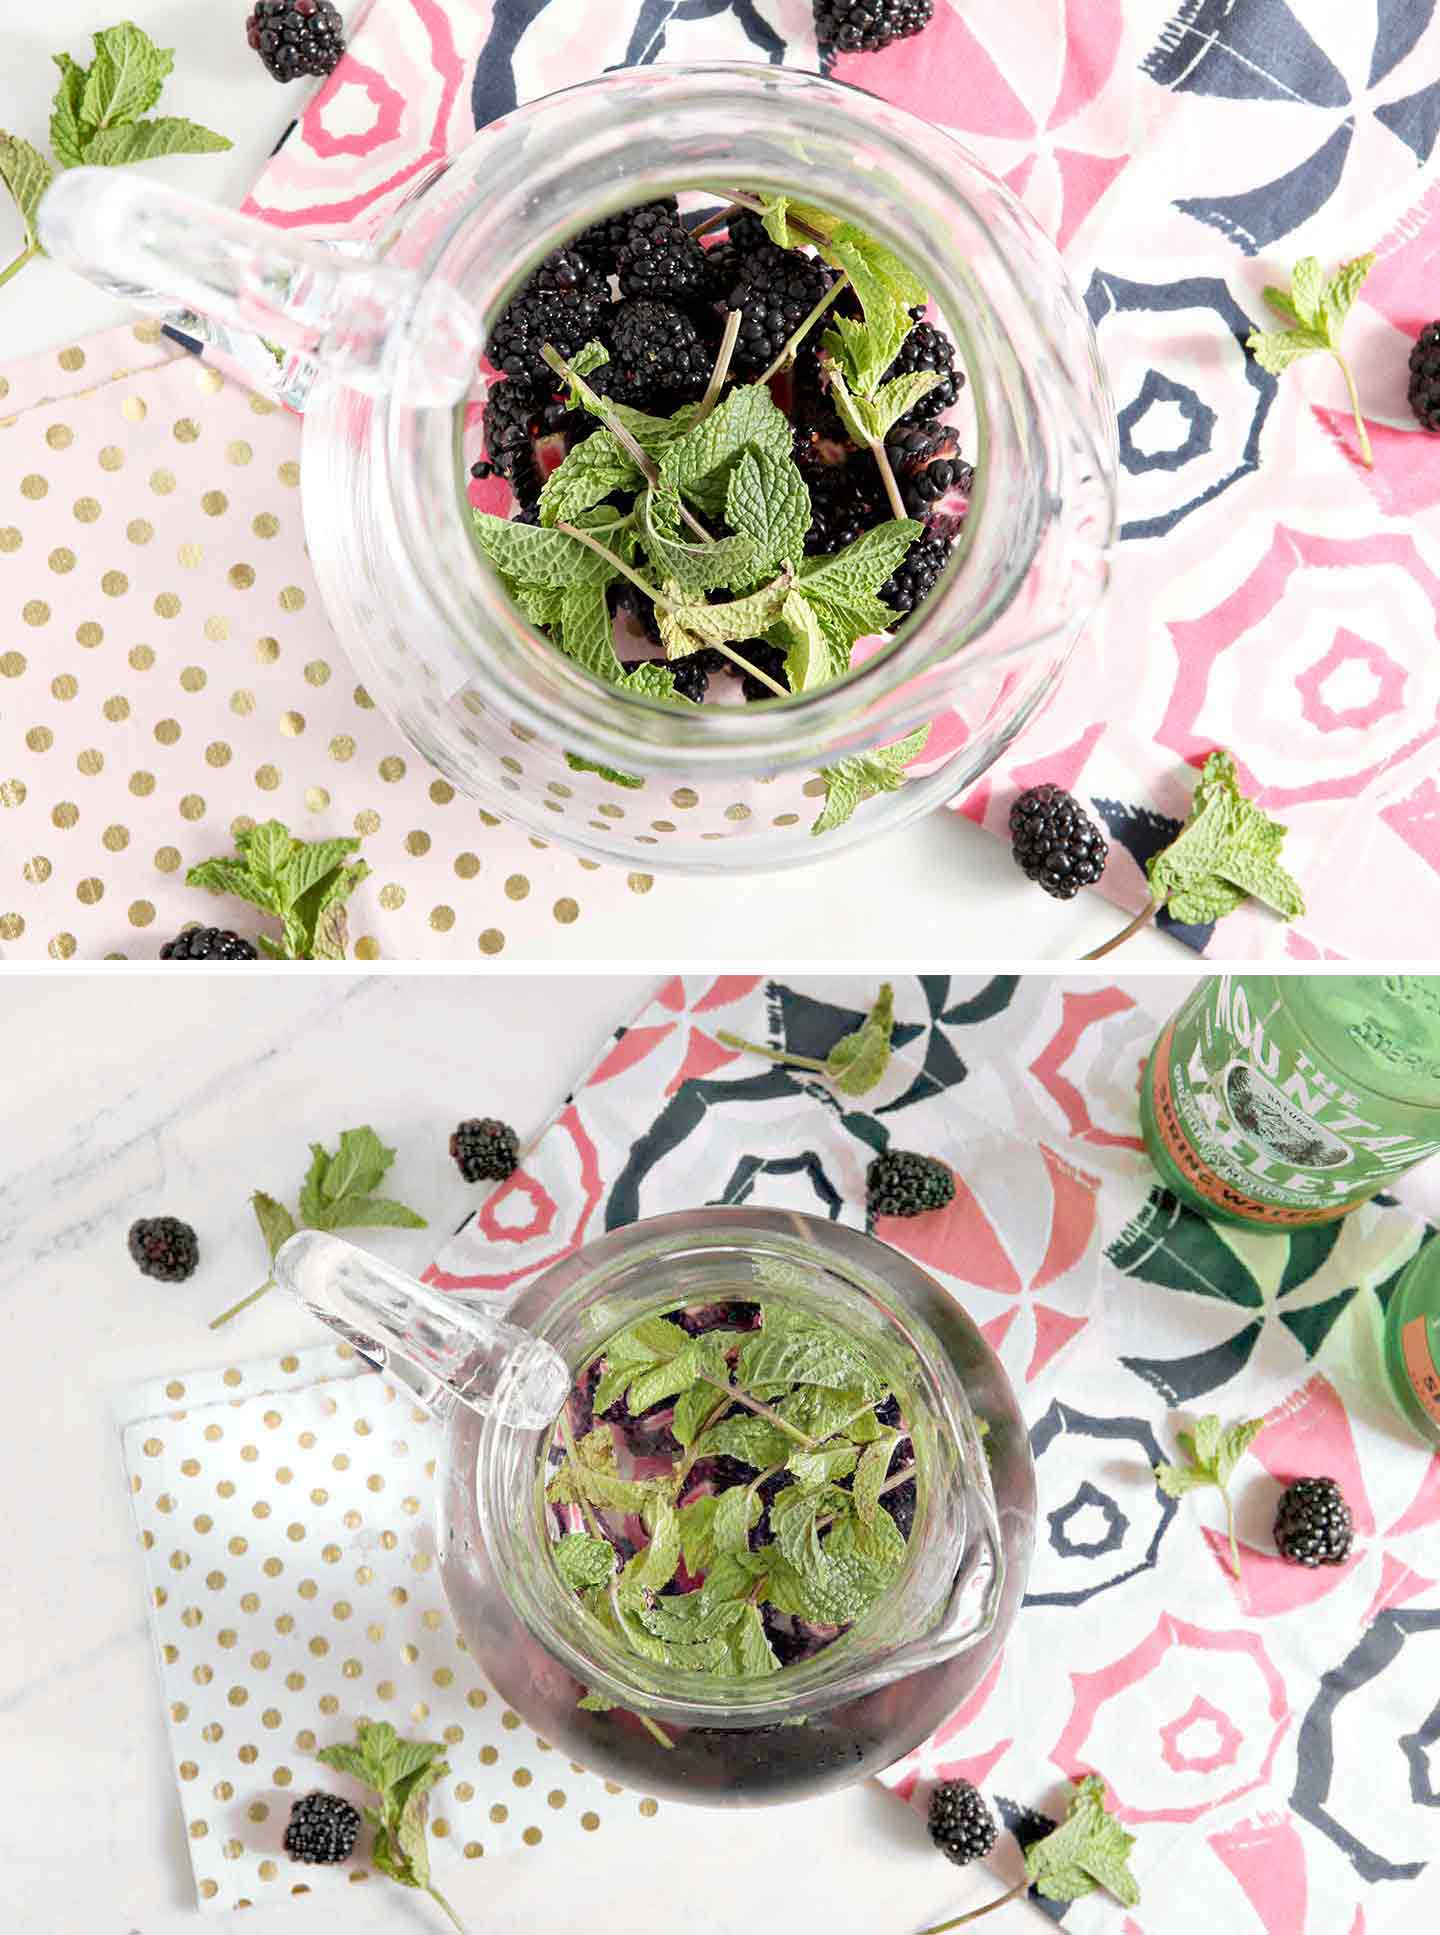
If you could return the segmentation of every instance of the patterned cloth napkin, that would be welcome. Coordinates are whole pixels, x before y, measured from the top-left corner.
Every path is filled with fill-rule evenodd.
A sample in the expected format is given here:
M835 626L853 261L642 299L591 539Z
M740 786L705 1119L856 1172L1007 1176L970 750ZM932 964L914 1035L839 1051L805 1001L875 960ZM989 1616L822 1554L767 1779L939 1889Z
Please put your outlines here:
M520 1849L555 1849L626 1813L654 1817L659 1806L565 1760L508 1709L477 1669L451 1619L436 1569L432 1501L442 1430L402 1392L368 1370L347 1344L152 1383L126 1392L119 1408L125 1462L150 1590L152 1629L167 1706L171 1749L200 1905L225 1911L309 1893L334 1900L372 1878L362 1854L343 1867L296 1866L281 1845L292 1802L316 1785L364 1803L371 1797L315 1760L316 1747L353 1739L357 1718L387 1719L408 1737L443 1740L451 1770L432 1795L430 1833L437 1887L457 1864Z
M355 682L323 612L305 551L299 499L299 420L217 368L200 364L147 321L9 367L0 374L0 563L0 959L150 956L189 919L248 927L243 906L184 887L186 868L230 847L235 824L277 816L306 838L360 833L372 872L351 901L352 950L358 958L583 953L585 907L649 890L653 880L558 851L479 810L425 764Z
M974 1316L1006 1365L1029 1423L1041 1490L1037 1548L1028 1596L1003 1658L961 1712L883 1779L922 1806L933 1778L961 1774L982 1783L1012 1825L1027 1808L1055 1816L1070 1776L1098 1769L1137 1842L1133 1863L1145 1897L1131 1917L1097 1898L1046 1911L1070 1928L1144 1935L1396 1935L1415 1928L1432 1893L1440 1761L1435 1689L1440 1682L1440 1461L1409 1435L1387 1395L1377 1351L1381 1317L1399 1271L1440 1217L1440 1162L1405 1179L1402 1195L1291 1238L1221 1230L1184 1211L1156 1186L1136 1133L1138 1071L1174 997L1173 983L931 978L896 981L898 1052L882 1086L859 1101L724 1046L718 1031L817 1057L858 1023L875 986L836 978L808 988L730 976L673 980L612 1044L517 1172L446 1247L428 1278L442 1288L507 1297L538 1271L612 1226L705 1201L795 1208L864 1228L864 1166L885 1142L943 1155L957 1175L952 1207L912 1221L881 1219L875 1232L932 1271ZM1150 1468L1176 1455L1176 1425L1212 1409L1229 1421L1263 1415L1266 1425L1234 1483L1244 1579L1233 1580L1217 1494L1166 1499ZM1278 1494L1292 1476L1334 1474L1355 1511L1357 1542L1346 1565L1309 1572L1278 1560L1269 1534ZM955 1876L956 1913L987 1898L987 1878ZM1016 1868L1008 1836L995 1864L1002 1878Z
M1286 859L1305 887L1310 912L1288 929L1260 909L1231 916L1220 940L1225 957L1429 955L1440 920L1440 443L1420 432L1404 401L1409 342L1436 308L1433 270L1440 247L1440 28L1434 0L1345 9L1268 0L1184 0L1172 14L1109 0L1016 0L1006 5L937 0L931 26L880 54L824 57L833 73L951 130L1011 185L1061 247L1096 323L1120 413L1123 539L1110 598L1052 705L960 808L1003 838L1014 790L1043 778L1075 788L1106 822L1114 847L1102 891L1131 909L1144 903L1142 863L1177 830L1196 766L1219 743L1235 751L1247 785L1291 829ZM312 99L244 206L288 228L364 234L427 167L519 102L619 65L732 57L818 66L810 0L398 0L380 0L339 70ZM1318 356L1277 381L1243 351L1251 323L1267 324L1262 292L1307 252L1332 265L1374 247L1380 258L1346 332L1376 446L1373 472L1358 465L1339 370Z

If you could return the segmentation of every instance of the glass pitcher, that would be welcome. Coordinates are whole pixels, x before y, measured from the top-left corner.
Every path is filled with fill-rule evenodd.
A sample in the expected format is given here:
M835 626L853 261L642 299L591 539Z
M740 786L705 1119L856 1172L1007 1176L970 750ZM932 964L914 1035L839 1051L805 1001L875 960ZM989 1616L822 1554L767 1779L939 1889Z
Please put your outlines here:
M960 1306L909 1259L862 1233L798 1213L708 1207L639 1222L608 1234L544 1272L498 1318L490 1301L437 1294L335 1237L302 1231L280 1250L275 1275L303 1304L430 1407L447 1432L437 1483L437 1545L444 1590L468 1648L509 1705L568 1756L624 1784L700 1805L756 1805L800 1798L872 1775L914 1748L974 1690L1002 1644L1022 1598L1035 1526L1035 1482L1026 1429L1000 1362ZM556 1418L579 1373L616 1332L668 1309L756 1297L800 1305L850 1334L892 1385L912 1434L917 1467L916 1511L903 1565L888 1589L845 1633L813 1656L762 1678L741 1679L658 1665L623 1648L565 1584L553 1560L545 1487ZM576 1704L592 1693L615 1703L603 1713Z
M722 63L619 71L517 109L421 178L363 255L297 239L121 170L66 170L41 204L41 233L49 253L139 306L203 317L264 340L280 395L304 412L302 491L309 550L327 612L364 685L426 759L485 809L594 858L646 868L710 872L778 867L820 858L933 809L980 775L1049 696L1105 585L1115 528L1116 446L1113 411L1088 315L1053 248L1009 190L948 136L889 103L815 76L767 66ZM913 620L842 679L813 693L759 704L677 707L617 690L563 655L510 605L473 539L467 467L481 447L485 392L478 353L510 297L548 251L603 216L674 190L719 201L727 186L789 193L853 219L897 249L922 274L968 378L953 415L977 477L949 573ZM825 786L818 769L895 742L928 723L929 739L897 788L864 800L847 823L811 837Z

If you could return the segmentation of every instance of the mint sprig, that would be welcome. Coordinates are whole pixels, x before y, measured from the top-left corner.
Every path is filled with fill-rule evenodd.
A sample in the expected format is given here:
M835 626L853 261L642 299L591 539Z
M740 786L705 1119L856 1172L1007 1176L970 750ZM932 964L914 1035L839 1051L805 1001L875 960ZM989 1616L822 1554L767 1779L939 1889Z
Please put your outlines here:
M281 921L281 940L265 935L258 936L259 949L271 959L345 959L348 942L348 923L344 903L371 871L366 862L352 859L361 842L349 835L304 843L277 819L235 834L236 856L207 859L188 870L186 884L242 899Z
M1265 1424L1262 1417L1225 1428L1217 1414L1207 1414L1198 1420L1192 1432L1178 1431L1177 1438L1186 1459L1186 1464L1164 1463L1155 1468L1155 1482L1168 1496L1179 1499L1192 1490L1213 1487L1220 1491L1225 1506L1233 1572L1237 1581L1242 1577L1232 1502L1228 1488L1231 1475Z
M924 1935L939 1935L974 1922L1013 1901L1032 1887L1044 1898L1065 1903L1102 1890L1127 1909L1140 1903L1140 1888L1127 1863L1136 1839L1108 1812L1103 1778L1091 1773L1073 1785L1064 1820L1045 1835L1031 1842L1024 1854L1024 1877L1002 1895L974 1909L924 1931Z
M819 770L826 787L825 804L811 828L812 835L820 835L849 820L859 805L881 793L899 790L907 778L907 767L922 755L930 730L928 722L902 740L867 754L851 756Z
M1322 351L1333 355L1344 377L1356 427L1361 458L1366 467L1373 467L1373 453L1353 374L1339 344L1344 323L1376 259L1373 251L1343 264L1328 280L1323 277L1318 258L1309 255L1295 264L1289 291L1270 285L1263 291L1268 305L1294 325L1286 330L1252 331L1245 342L1263 369L1278 376L1303 356Z
M279 1249L300 1227L324 1231L361 1227L425 1228L426 1220L403 1204L374 1193L395 1160L396 1151L383 1144L369 1125L343 1131L333 1155L318 1143L311 1143L311 1164L299 1188L298 1218L279 1200L260 1190L250 1200L267 1250L272 1273L261 1286L212 1321L210 1328L217 1330L276 1286L272 1268Z
M857 1096L868 1093L882 1080L890 1060L894 1019L893 986L888 982L882 984L872 1007L859 1028L841 1037L823 1060L755 1044L725 1031L717 1032L717 1040L728 1047L754 1054L783 1065L803 1068L824 1076L843 1094Z
M460 1935L465 1935L464 1923L431 1881L427 1833L430 1790L450 1772L443 1743L402 1740L387 1722L358 1721L355 1745L341 1743L319 1749L316 1759L370 1789L378 1805L365 1807L364 1816L373 1830L372 1860L377 1870L404 1886L423 1891L436 1901Z
M1119 934L1083 958L1099 959L1120 945L1165 907L1175 921L1204 926L1218 921L1254 897L1290 921L1306 910L1301 887L1280 863L1279 855L1287 830L1241 792L1234 758L1221 750L1207 758L1193 794L1190 813L1176 838L1146 863L1150 894L1147 905Z
M172 155L222 151L231 148L230 139L181 117L143 118L158 101L174 63L174 50L160 48L135 23L126 21L93 34L94 56L87 68L63 52L52 57L61 74L52 105L49 141L59 168L118 165ZM0 131L0 175L24 223L25 247L0 273L0 285L12 278L42 250L35 221L39 203L57 172L44 155L29 142Z

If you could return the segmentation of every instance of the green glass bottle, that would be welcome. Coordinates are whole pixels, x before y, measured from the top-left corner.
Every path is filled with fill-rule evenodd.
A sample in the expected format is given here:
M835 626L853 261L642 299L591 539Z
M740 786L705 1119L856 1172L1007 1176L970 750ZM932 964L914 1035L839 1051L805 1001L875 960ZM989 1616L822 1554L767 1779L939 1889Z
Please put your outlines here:
M1440 1240L1432 1239L1416 1254L1399 1281L1387 1313L1384 1343L1384 1363L1399 1407L1420 1435L1440 1447Z
M1142 1086L1142 1119L1146 1145L1167 1187L1212 1220L1281 1232L1339 1218L1440 1149L1440 975L1310 975L1216 975L1201 982L1166 1026L1150 1056Z

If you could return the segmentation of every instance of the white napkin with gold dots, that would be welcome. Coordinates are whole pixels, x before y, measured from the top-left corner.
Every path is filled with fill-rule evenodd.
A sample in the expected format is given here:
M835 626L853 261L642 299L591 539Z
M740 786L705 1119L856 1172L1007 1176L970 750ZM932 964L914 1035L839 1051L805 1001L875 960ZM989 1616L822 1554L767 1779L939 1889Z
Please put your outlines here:
M389 1719L403 1734L445 1741L451 1770L431 1798L432 1861L442 1893L447 1866L596 1831L622 1813L654 1816L658 1806L568 1762L505 1706L478 1670L452 1620L438 1579L430 1507L440 1434L436 1424L344 1344L134 1387L117 1406L132 1500L150 1587L151 1618L168 1711L170 1740L200 1902L231 1909L305 1893L332 1895L369 1880L366 1833L346 1866L300 1866L282 1850L292 1800L315 1785L362 1800L352 1784L314 1759L316 1747L352 1738L358 1718Z

